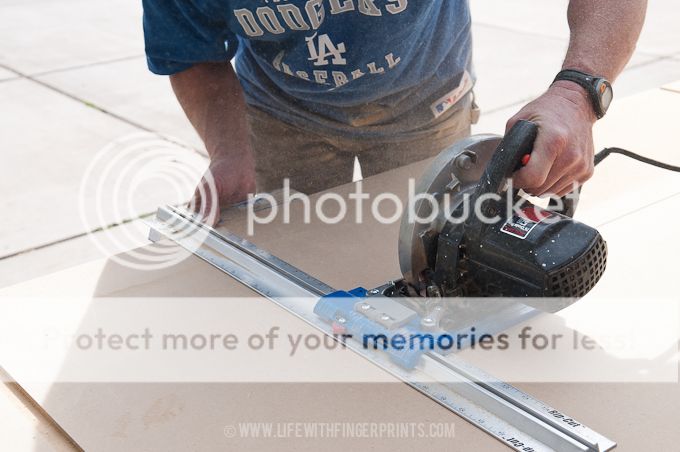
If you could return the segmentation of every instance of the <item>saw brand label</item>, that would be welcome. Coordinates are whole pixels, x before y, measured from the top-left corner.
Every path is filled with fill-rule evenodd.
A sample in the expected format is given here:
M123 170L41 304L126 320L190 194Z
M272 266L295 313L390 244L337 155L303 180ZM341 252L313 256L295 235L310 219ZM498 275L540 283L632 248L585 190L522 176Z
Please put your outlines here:
M534 206L528 206L521 209L521 214L514 215L505 222L501 228L501 232L505 233L523 240L526 239L533 229L542 221L553 216L551 213L543 210Z

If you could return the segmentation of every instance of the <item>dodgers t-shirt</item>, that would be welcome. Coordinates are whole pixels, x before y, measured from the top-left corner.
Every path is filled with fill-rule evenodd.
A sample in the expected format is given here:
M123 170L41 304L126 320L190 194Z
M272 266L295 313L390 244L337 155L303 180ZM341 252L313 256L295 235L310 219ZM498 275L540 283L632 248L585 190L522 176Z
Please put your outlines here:
M463 77L472 73L469 5L465 0L143 0L146 50L149 69L156 74L174 74L202 62L226 62L236 57L236 71L243 86L248 104L265 111L286 122L313 129L341 132L355 129L381 130L380 125L397 121L422 103L457 87ZM434 114L448 105L434 105ZM411 129L420 124L410 124Z

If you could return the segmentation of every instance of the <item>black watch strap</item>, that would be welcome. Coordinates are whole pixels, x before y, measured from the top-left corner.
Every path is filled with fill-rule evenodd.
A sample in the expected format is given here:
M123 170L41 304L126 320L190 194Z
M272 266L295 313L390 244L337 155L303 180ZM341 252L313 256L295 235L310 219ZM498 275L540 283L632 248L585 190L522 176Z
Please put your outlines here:
M608 84L603 78L594 76L574 69L565 69L558 73L553 82L564 80L576 83L585 89L587 93L594 111L598 119L602 118L606 113L607 105L603 105L601 94L597 87L600 81L604 81Z

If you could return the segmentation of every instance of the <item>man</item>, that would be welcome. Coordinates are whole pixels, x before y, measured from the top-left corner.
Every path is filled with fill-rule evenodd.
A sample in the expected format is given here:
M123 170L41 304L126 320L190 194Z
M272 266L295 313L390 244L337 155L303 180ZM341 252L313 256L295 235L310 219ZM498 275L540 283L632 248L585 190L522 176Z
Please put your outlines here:
M468 133L475 116L469 6L464 0L143 0L146 47L149 67L154 73L170 75L172 87L186 114L204 142L211 159L209 170L216 183L218 200L197 195L204 209L213 205L225 206L244 200L250 192L281 188L285 177L290 179L291 188L310 193L351 181L354 157L359 156L365 176L433 156ZM607 80L614 80L631 56L644 20L647 0L570 0L568 14L571 37L563 68L574 71L561 72L544 94L523 108L507 122L509 127L521 118L536 122L540 129L531 161L514 176L515 185L534 195L568 193L574 182L584 183L593 173L592 125L605 113L612 95ZM236 72L229 62L236 56ZM517 49L529 56L532 49Z

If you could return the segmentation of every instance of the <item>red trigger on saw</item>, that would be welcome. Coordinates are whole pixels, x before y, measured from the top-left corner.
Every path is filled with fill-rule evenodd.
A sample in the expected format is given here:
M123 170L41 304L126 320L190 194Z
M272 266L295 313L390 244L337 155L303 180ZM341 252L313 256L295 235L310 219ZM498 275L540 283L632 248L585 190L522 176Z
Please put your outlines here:
M530 154L527 154L522 157L521 162L522 166L525 166L530 162L531 156Z

